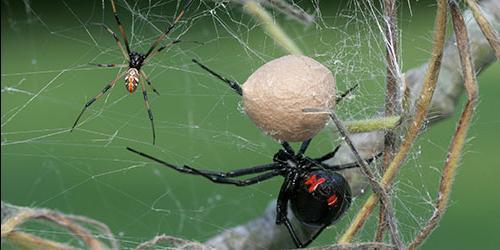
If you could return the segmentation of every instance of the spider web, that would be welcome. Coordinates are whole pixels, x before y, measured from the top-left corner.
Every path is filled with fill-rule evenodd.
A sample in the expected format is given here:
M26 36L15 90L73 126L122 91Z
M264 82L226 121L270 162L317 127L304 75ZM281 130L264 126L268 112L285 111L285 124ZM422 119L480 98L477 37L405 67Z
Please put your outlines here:
M203 241L227 229L261 215L270 200L276 199L281 182L280 178L244 188L215 185L195 176L183 175L131 154L124 149L131 146L172 163L215 170L229 170L270 162L280 145L262 134L243 113L239 97L230 89L192 64L191 58L196 58L222 74L241 83L262 64L285 53L263 30L259 22L251 17L236 3L195 1L167 41L180 38L184 41L158 54L144 69L161 95L149 91L150 102L155 118L158 145L152 146L151 130L141 93L130 94L123 90L122 80L86 112L75 130L70 134L70 126L85 103L117 75L119 69L97 68L88 63L124 63L123 56L110 35L98 25L104 23L119 35L108 1L55 1L48 4L26 1L22 3L5 0L2 4L2 129L2 200L20 205L53 208L64 212L83 215L102 221L110 226L124 248L133 247L159 233ZM276 10L268 9L305 54L326 65L336 76L339 93L359 83L355 93L337 107L337 111L345 121L372 117L383 104L385 88L385 46L382 38L384 23L379 3L349 0L343 3L292 1L316 18L308 28ZM431 203L451 132L441 139L426 137L419 142L407 165L412 166L412 171L402 171L402 177L393 190L400 228L409 239L433 210ZM153 41L175 17L181 6L175 1L116 1L133 51L145 52ZM433 6L424 2L416 6L401 2L401 45L406 54L400 54L402 71L425 62L430 53L433 19L427 12L433 12ZM365 196L361 196L339 223L322 233L315 244L330 244L340 234L363 202ZM330 128L326 129L313 140L307 155L318 156L327 152L340 142ZM35 226L34 232L56 237L60 231ZM369 240L376 224L374 219L368 223L364 234ZM420 158L424 151L435 151L434 158ZM451 131L452 122L445 130Z

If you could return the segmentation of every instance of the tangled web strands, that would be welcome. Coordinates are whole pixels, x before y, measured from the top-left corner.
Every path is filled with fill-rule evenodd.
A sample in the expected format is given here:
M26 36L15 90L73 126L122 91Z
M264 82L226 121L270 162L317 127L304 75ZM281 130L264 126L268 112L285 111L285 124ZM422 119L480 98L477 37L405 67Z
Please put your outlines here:
M213 245L236 243L251 247L294 247L283 227L274 227L273 204L259 217L269 201L276 198L278 181L273 181L245 189L218 186L197 178L178 175L129 154L123 149L127 146L137 146L180 165L207 166L215 170L229 170L269 162L279 146L263 135L239 109L239 99L223 84L201 72L190 60L198 58L241 83L262 64L286 53L265 28L263 24L238 2L195 1L164 42L183 41L160 52L144 67L161 96L150 95L149 100L155 112L157 146L151 147L151 131L140 95L130 95L123 87L122 80L88 112L74 132L69 134L69 126L85 101L118 73L115 69L96 68L88 63L122 63L123 54L100 24L105 24L118 34L108 1L96 1L86 4L57 1L43 6L38 2L2 1L3 44L2 63L2 142L2 199L17 204L29 204L34 207L50 207L71 214L84 214L110 225L121 247L132 248L160 233L208 242ZM384 102L386 70L385 20L382 6L369 1L347 1L335 6L327 2L316 3L290 2L290 6L313 17L313 21L294 21L273 4L285 1L265 1L262 6L302 52L327 66L336 76L338 93L358 84L359 88L335 109L342 121L354 121L373 117ZM430 136L418 141L408 158L412 174L401 172L408 179L400 179L391 191L394 205L398 211L399 229L404 235L415 235L434 208L434 185L442 173L441 165L451 133L444 139ZM405 76L412 93L418 93L423 70L417 67L430 57L433 21L425 14L435 10L435 4L404 2L398 8L400 48L396 54L400 68L407 69ZM129 39L130 47L140 51L147 51L149 47L179 13L183 2L130 2L117 0L116 5ZM458 57L450 41L445 50L441 75L447 75L449 81L439 80L429 118L439 120L453 112L463 87ZM322 233L316 245L332 244L352 220L365 198L359 194L369 191L361 175L352 170L346 174L357 196L349 212L335 225ZM474 38L483 36L480 28L469 28L473 58L477 70L483 70L493 61L487 40ZM308 152L317 157L342 142L329 126L315 138ZM380 132L352 136L362 156L371 155L382 147ZM40 236L62 235L64 243L72 243L69 233L58 228L32 227L28 231ZM487 1L490 5L482 9L495 30L499 29L497 1ZM334 164L352 161L349 149L342 146ZM477 126L495 121L485 110ZM360 237L371 241L372 231L367 225ZM481 146L479 133L473 151L489 152ZM89 228L100 239L109 238L106 233ZM431 151L443 153L436 158L426 159ZM466 14L465 19L468 27L474 18ZM486 80L480 84L486 89L492 85ZM457 202L465 209L471 209L468 204ZM491 77L491 71L484 70L485 77ZM367 224L376 225L375 217ZM59 11L56 16L48 8ZM455 200L463 200L457 192ZM236 230L228 231L239 224Z

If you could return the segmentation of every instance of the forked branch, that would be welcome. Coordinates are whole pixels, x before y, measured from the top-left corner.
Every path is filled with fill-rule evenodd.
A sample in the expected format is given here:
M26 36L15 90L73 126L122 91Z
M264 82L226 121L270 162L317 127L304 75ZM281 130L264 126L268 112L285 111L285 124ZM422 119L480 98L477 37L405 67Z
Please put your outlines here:
M475 75L474 67L471 60L468 36L465 22L455 1L451 0L449 2L452 19L464 78L464 82L468 100L463 110L454 135L450 144L446 160L443 169L443 173L441 178L437 201L435 207L434 213L423 227L409 246L409 249L416 249L430 234L437 226L445 210L451 191L455 174L465 142L467 134L475 108L477 101L478 90Z
M465 1L471 10L474 17L484 35L490 44L495 53L497 60L500 60L500 41L498 33L495 31L485 17L484 13L481 10L479 6L476 2L475 0L465 0Z

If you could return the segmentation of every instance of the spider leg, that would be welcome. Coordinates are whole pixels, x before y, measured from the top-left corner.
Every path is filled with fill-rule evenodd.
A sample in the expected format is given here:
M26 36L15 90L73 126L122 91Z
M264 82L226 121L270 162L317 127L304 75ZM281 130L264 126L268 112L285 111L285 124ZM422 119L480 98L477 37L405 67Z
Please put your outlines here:
M180 43L181 41L180 39L176 39L169 43L160 47L156 50L156 53L158 53L162 51L163 49L168 48L175 44ZM153 53L152 57L154 55Z
M311 138L307 140L302 143L300 148L298 152L299 155L303 155L307 149L312 139L313 138Z
M322 162L330 159L334 157L338 151L340 147L340 145L338 145L333 151L326 154L318 158L313 159L318 162Z
M115 32L114 32L106 25L102 23L97 23L97 25L100 25L112 35L114 39L121 51L124 56L125 59L129 59L129 57L122 45L120 41Z
M298 237L292 225L287 216L288 212L288 202L290 198L290 194L293 187L293 183L295 183L297 178L298 178L298 174L294 174L293 178L288 175L286 176L283 184L282 185L278 196L276 208L276 225L285 224L286 227L297 248L302 248L304 246Z
M154 87L150 81L149 78L143 70L141 68L140 72L142 76L143 76L146 81L148 85L152 90L154 92L158 95L160 95L160 94Z
M162 51L163 49L171 47L173 45L181 42L186 43L193 43L201 45L206 45L202 42L196 41L189 41L185 40L177 39L175 40L174 40L168 44L164 45L157 49L157 53Z
M185 165L185 166L181 167L174 165L157 158L131 148L127 146L127 150L128 150L141 156L149 159L182 173L192 174L196 174L201 173L205 175L221 177L221 178L230 177L237 177L246 175L251 174L255 174L271 170L275 170L280 168L280 165L276 163L266 164L237 170L228 172L222 172L205 170L201 170L195 169Z
M222 177L215 175L208 174L196 169L192 168L188 166L184 166L184 168L188 169L193 172L193 174L199 175L206 178L215 183L222 184L229 184L239 186L246 186L258 183L276 176L280 175L281 173L282 172L277 169L273 170L273 171L262 174L257 176L242 180L235 180L230 178Z
M156 53L160 52L166 48L168 48L175 44L182 42L185 43L193 43L201 45L205 45L204 44L203 42L195 41L189 41L178 39L176 39L169 43L160 47L156 50ZM155 55L153 54L150 56L152 57Z
M283 141L282 143L281 141L281 144L287 153L291 155L294 155L295 153L293 149L287 141Z
M118 79L122 77L125 73L126 72L124 72L120 74L119 73L117 77L103 88L101 92L100 92L94 97L87 101L82 110L75 121L70 131L71 133L75 127L85 111L90 106L101 97L110 89L115 85Z
M202 45L204 45L204 43L203 42L195 41L189 41L178 39L176 39L167 44L160 47L149 55L149 58L151 58L155 56L158 53L167 48L171 47L175 44L182 42L185 43L187 42L194 43ZM149 61L146 61L142 64L145 64Z
M124 27L120 20L118 15L117 12L114 0L111 0L112 8L113 13L117 24L123 39L124 39L125 47L126 47L127 55L131 53L128 40L126 35ZM128 58L128 56L125 57Z
M153 118L153 114L149 103L147 93L144 82L143 81L139 81L141 82L142 91L144 99L145 106L147 110L148 116L151 123L152 132L153 140L153 145L155 144L155 140L156 138L155 134L155 130Z
M192 59L193 62L197 64L202 68L214 76L218 78L224 82L228 84L228 86L232 88L235 92L241 96L242 96L242 89L238 83L236 81L228 79L222 76L209 68L195 59Z
M305 247L309 245L311 243L320 235L323 230L329 226L330 225L323 225L313 236L309 238L309 240L303 243L301 247Z
M155 56L156 54L160 52L166 48L168 48L172 46L177 43L181 42L181 40L180 39L176 39L169 43L160 47L149 55L149 58L151 58ZM149 62L145 60L143 64L147 64L145 63Z
M126 67L129 65L123 64L93 64L91 63L89 64L94 66L101 67L105 67L109 68L122 67Z
M271 164L267 164L246 168L244 168L228 172L224 172L206 171L207 170L203 171L207 174L222 177L237 177L246 175L251 174L255 174L271 170L279 169L281 166L277 163L269 163Z
M336 98L336 102L337 104L341 101L348 95L358 87L358 84L355 84L354 86L350 88L339 96L339 97Z
M188 9L192 1L190 0L185 0L184 3L183 9L180 12L175 19L172 24L170 24L167 28L153 43L146 54L145 55L146 60L151 54L153 51L166 36L170 33L177 23L182 17L184 14L186 9Z

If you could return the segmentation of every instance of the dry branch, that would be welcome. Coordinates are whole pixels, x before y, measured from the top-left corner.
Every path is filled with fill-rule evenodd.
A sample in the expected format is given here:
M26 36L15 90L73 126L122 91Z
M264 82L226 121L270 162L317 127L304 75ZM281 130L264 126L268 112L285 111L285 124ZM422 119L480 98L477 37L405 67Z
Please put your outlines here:
M282 29L275 21L273 17L255 0L243 0L243 8L257 19L258 19L263 26L264 29L282 48L290 54L299 55L303 54L296 44L294 42Z
M5 239L14 244L25 247L30 247L34 249L74 249L76 247L46 239L40 237L35 235L23 232L20 226L27 222L37 219L43 220L47 222L58 224L64 229L70 233L68 234L78 238L87 246L91 249L99 250L102 249L118 249L118 244L108 227L101 223L91 219L79 216L66 215L52 210L40 208L30 208L14 206L1 201L2 220L1 229L1 239ZM106 234L109 245L102 242L87 228L82 224L88 224L96 226L103 231L99 233ZM75 222L74 218L77 218Z
M484 35L490 44L490 45L494 51L498 61L499 58L500 60L500 42L498 34L491 26L488 22L484 16L484 13L483 13L478 5L475 0L466 0L467 5L468 5L471 10L474 17Z
M440 183L438 197L433 215L422 228L413 241L409 246L411 250L415 249L422 244L436 227L441 218L444 213L451 192L451 188L453 184L453 180L466 139L467 133L470 125L477 101L478 91L475 75L474 67L471 61L467 31L464 20L461 14L458 6L455 1L451 0L449 2L456 39L459 50L461 64L465 81L464 83L467 94L468 100L464 108L457 126L456 131L450 144L448 154L443 169L443 174Z

